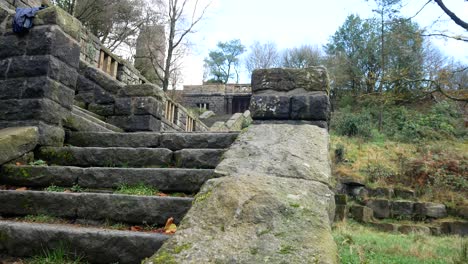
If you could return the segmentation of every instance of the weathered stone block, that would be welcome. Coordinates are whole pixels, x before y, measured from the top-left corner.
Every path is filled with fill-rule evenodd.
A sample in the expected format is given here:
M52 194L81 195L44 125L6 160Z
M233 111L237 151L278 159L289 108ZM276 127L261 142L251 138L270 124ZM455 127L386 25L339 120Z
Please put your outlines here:
M38 77L17 79L0 80L0 100L11 99L34 99L47 98L70 110L73 104L74 91L60 83L45 76L42 77Z
M10 34L12 35L0 35L0 60L2 60L11 57L24 55L26 53L26 49L28 42L26 37L19 37L21 36ZM0 7L0 11L1 13L1 9Z
M121 97L142 97L153 96L157 98L165 98L164 93L161 88L155 85L151 84L143 84L139 85L128 85L124 87L118 92L118 96Z
M398 227L397 225L389 223L371 222L370 225L376 229L383 232L396 232Z
M391 214L395 219L395 217L405 219L410 219L413 217L414 213L414 202L404 201L393 201L391 207Z
M153 258L148 259L146 263L156 263L159 256L170 255L174 257L174 263L230 263L234 258L236 263L263 263L267 258L269 263L299 263L316 262L326 264L337 263L336 246L331 235L331 221L327 212L330 204L333 204L333 194L326 185L317 182L283 177L283 178L259 176L235 176L209 180L195 198L192 208L182 222L177 232L158 252ZM185 245L190 245L183 250L177 250ZM199 250L205 248L210 250Z
M349 208L347 205L343 205L337 204L336 206L335 213L335 217L334 221L336 222L340 222L345 220L349 212Z
M77 69L79 65L80 47L76 40L68 36L57 26L48 26L44 27L35 27L24 37L27 37L28 41L26 48L26 55L51 55L68 64L71 68Z
M367 222L371 222L373 218L373 212L371 208L364 206L356 205L352 205L349 210L351 217L357 221L367 223Z
M298 124L293 121L288 121L282 124L261 123L250 126L246 132L240 134L237 140L228 150L224 155L225 159L217 166L216 171L219 175L266 175L278 177L289 177L321 182L325 184L331 184L331 173L330 162L328 158L329 144L329 136L327 130L312 125L304 124Z
M276 119L286 120L290 118L290 97L286 96L266 95L253 95L251 99L250 110L252 114L252 118L261 120Z
M76 87L77 74L76 70L72 68L65 63L50 55L42 55L40 56L29 56L15 57L1 61L0 62L0 80L5 79L19 78L24 77L47 76L60 82L69 87Z
M88 105L88 110L98 115L103 116L112 116L115 114L114 111L114 104L98 104L92 103Z
M162 126L161 121L157 119L151 115L133 115L131 116L112 116L107 119L108 122L118 127L123 129L128 132L147 131L161 131Z
M415 203L415 213L418 218L426 218L426 217L430 218L434 218L438 219L439 218L443 218L447 216L447 211L446 206L442 204L434 203L426 202L428 203Z
M330 115L331 107L328 95L324 93L317 93L315 94L299 95L291 97L291 107L290 118L294 120L324 120L328 121L330 119Z
M389 200L383 199L371 199L366 202L366 206L367 206L372 209L374 213L374 217L382 219L383 218L388 218L390 215L390 204Z
M395 190L394 188L394 193L395 197L399 197L398 198L411 200L416 198L416 194L414 190L405 189L397 188Z
M176 167L187 168L200 168L211 169L216 167L219 163L225 150L221 149L182 149L184 150L175 151L174 154L175 163Z
M50 124L55 124L60 125L69 115L70 111L64 108L55 102L49 99L25 99L23 100L12 99L8 100L0 100L0 120L8 121L29 120L35 120L35 119L44 121Z
M20 157L26 153L34 149L38 142L39 136L38 127L18 127L14 128L0 129L0 165L12 160Z
M367 188L368 193L369 197L376 197L385 198L389 198L393 197L393 190L389 188L385 188L379 187L377 188L371 189L373 188Z
M108 74L103 71L88 64L80 60L80 68L79 72L86 78L93 82L102 88L106 91L113 95L117 95L119 90L123 88L124 84L118 81Z
M98 86L97 85L94 89L94 102L98 104L111 104L115 102L115 98L114 98L113 94L112 94Z
M270 69L263 69L255 70L252 74L252 90L254 94L264 90L270 90L283 92L287 92L296 89L303 89L307 91L322 91L329 92L329 80L327 72L324 67L309 67L311 68L299 69L284 69L280 68Z
M427 235L431 235L431 231L429 227L425 226L411 225L403 225L398 227L398 232L405 234L415 233Z
M62 127L48 124L43 122L39 120L25 120L21 121L0 121L0 128L16 127L25 126L36 126L39 130L39 145L46 146L62 146L64 141L65 133Z
M54 6L47 8L38 12L34 20L34 24L37 26L44 25L57 25L66 33L76 40L80 40L82 26L79 20L70 15L65 11L57 7Z
M444 222L441 227L442 229L442 233L445 234L453 235L468 236L468 222L458 221L455 221L451 222Z
M335 194L335 203L338 205L346 205L348 200L348 199L347 195L341 194Z

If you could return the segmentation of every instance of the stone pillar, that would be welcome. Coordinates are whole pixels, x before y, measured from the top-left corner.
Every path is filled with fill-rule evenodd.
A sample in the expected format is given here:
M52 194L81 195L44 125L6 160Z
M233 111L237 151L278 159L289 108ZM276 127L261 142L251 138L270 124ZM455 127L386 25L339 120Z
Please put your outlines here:
M2 29L0 37L0 128L19 126L37 126L39 130L39 145L59 146L63 144L64 134L62 123L70 115L73 104L77 75L77 69L79 64L80 46L74 37L79 35L79 22L58 8L48 8L38 13L35 19L35 27L25 34L21 35L14 34L11 29L12 15L7 18L6 28Z
M155 67L149 57L153 57L159 65L163 66L165 63L166 46L165 29L163 25L155 25L153 26L147 26L142 29L139 35L137 40L137 44L135 60L135 68L140 71L141 74L151 82L155 84L162 85L156 73ZM158 72L162 75L162 70Z
M324 67L312 67L304 69L267 69L255 70L252 75L252 95L250 109L254 120L302 120L323 127L328 127L330 117L329 84L329 80L327 72Z

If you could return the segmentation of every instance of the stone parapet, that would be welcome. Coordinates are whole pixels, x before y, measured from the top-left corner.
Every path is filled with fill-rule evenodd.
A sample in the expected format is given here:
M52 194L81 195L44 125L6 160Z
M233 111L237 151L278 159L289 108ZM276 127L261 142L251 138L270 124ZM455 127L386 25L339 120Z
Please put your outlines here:
M80 53L80 46L73 36L75 32L74 27L79 22L73 18L63 19L59 9L51 8L39 12L35 21L36 25L25 34L14 34L11 29L12 15L8 16L4 22L5 26L2 30L0 37L0 128L16 126L37 126L39 130L39 144L58 146L63 145L64 133L62 126L63 122L71 113L78 74L77 72Z
M254 120L294 120L325 121L329 123L331 107L329 99L329 90L330 92L328 73L324 67L313 67L304 69L265 69L255 70L252 75L252 96L250 108Z

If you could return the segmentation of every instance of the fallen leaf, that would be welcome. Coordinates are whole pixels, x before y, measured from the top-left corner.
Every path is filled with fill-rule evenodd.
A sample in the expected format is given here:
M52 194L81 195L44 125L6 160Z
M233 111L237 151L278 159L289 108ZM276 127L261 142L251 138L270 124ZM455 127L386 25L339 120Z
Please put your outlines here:
M20 162L16 162L15 165L17 166L21 166L24 165Z
M131 226L130 230L135 232L139 232L143 230L144 229L140 226Z
M172 234L176 233L177 229L177 226L175 224L171 224L166 230L165 228L165 233L168 234Z
M62 192L64 193L72 193L72 191L67 189Z
M173 224L174 220L172 217L170 218L166 221L166 226L165 224L164 230L166 234L173 234L177 231L177 227L174 223Z
M16 191L27 191L28 190L27 187L20 187L22 188L17 188Z
M157 192L157 196L164 197L170 196L167 194L159 192L158 194Z

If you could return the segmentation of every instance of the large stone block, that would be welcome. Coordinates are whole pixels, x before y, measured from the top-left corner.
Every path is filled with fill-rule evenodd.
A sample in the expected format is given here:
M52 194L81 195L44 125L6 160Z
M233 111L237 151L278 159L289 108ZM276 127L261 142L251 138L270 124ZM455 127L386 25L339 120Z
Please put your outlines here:
M414 215L414 202L406 201L392 201L391 208L391 213L392 217L396 218L405 219L411 219Z
M0 121L0 128L16 127L27 126L36 126L39 130L39 145L46 146L62 146L64 141L65 133L61 126L51 125L46 123L39 120L24 120L20 121Z
M14 57L0 61L0 80L25 77L46 76L56 80L69 87L73 88L76 86L77 76L77 71L65 63L50 55L42 55L40 56L30 56Z
M133 115L131 116L112 116L107 119L107 123L108 122L118 127L123 129L128 132L147 131L161 131L162 126L161 121L157 119L151 115Z
M389 200L383 199L371 199L366 202L366 206L372 209L374 213L374 217L382 219L383 218L388 218L390 215L391 210Z
M428 202L424 203L415 203L415 213L417 217L422 218L434 218L438 219L439 218L443 218L447 216L447 210L445 205L443 204L433 203Z
M64 120L70 115L70 111L61 106L55 102L49 99L27 99L21 100L12 99L8 100L0 100L0 120L8 121L29 120L40 120L45 122L51 124L61 125L63 120Z
M108 92L113 95L117 95L119 91L124 87L124 84L115 79L111 76L103 71L88 64L80 60L80 68L79 72L86 78L93 82Z
M282 92L286 92L298 89L303 89L307 91L324 91L328 93L330 88L328 75L326 69L323 67L310 67L312 68L298 69L284 69L280 68L255 70L252 74L252 90L254 94L258 93L259 91L270 90Z
M315 94L297 95L291 97L291 107L290 118L294 120L323 120L327 121L330 119L330 115L331 107L328 95L324 93L313 93Z
M139 97L154 96L158 98L163 98L165 97L164 93L161 88L155 85L151 84L142 84L138 85L128 85L122 88L118 93L119 97Z
M58 25L65 33L69 35L76 40L80 40L81 32L83 27L78 19L75 18L69 14L65 11L57 7L54 6L47 8L38 12L34 20L35 26L48 25Z
M290 99L288 96L268 95L253 95L251 99L250 110L252 114L253 119L263 120L274 119L286 120L290 118Z
M0 129L0 165L12 160L20 157L26 153L34 149L38 143L39 133L37 127L11 127L13 128Z
M132 97L130 98L117 98L115 102L115 114L118 115L151 115L161 119L163 110L162 102L153 97Z
M371 222L373 219L373 211L371 208L364 206L356 205L354 205L350 207L349 212L352 217L357 221L365 223Z
M216 173L220 175L264 175L302 179L321 182L330 185L332 180L330 162L328 157L329 145L329 136L327 130L313 125L303 124L299 124L289 121L282 124L275 124L268 123L251 125L246 132L240 134L237 140L224 155L225 159L216 167Z
M331 235L331 221L327 212L333 201L333 194L326 185L316 182L298 179L258 176L245 176L225 177L208 181L196 197L192 208L181 223L176 234L160 249L156 255L148 259L146 263L265 263L297 263L319 263L328 264L337 263L336 246Z
M446 222L442 223L441 230L442 228L442 233L451 235L468 236L468 222L464 221L454 221L450 222Z
M57 26L47 26L43 27L34 27L28 34L24 36L28 41L26 48L26 55L53 55L73 68L77 69L79 65L80 50L80 46L76 40L68 36Z
M72 109L74 95L74 91L60 83L45 76L40 77L24 78L0 80L0 100L13 99L36 99L47 98L55 102L68 109Z

